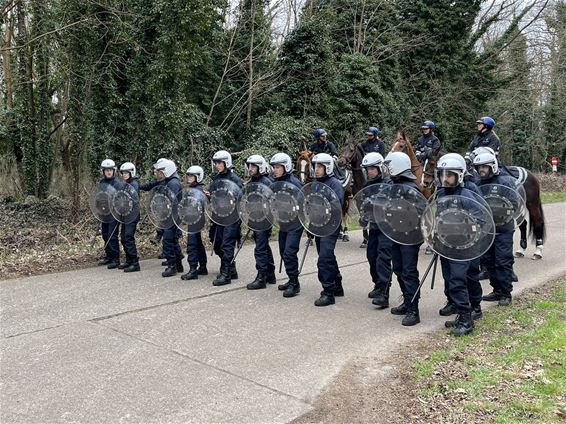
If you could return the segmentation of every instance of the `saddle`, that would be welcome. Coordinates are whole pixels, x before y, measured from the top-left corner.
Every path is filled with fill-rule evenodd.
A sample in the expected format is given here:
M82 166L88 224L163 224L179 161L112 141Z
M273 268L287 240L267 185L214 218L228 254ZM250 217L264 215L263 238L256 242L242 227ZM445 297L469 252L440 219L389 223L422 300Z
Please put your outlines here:
M517 180L518 185L522 185L526 180L528 176L527 171L526 169L522 167L512 166L504 166L504 167L511 176Z
M344 168L339 167L338 164L337 159L334 159L334 175L337 177L340 182L343 188L344 188L348 187L351 183L352 174L351 173L348 169L344 167Z

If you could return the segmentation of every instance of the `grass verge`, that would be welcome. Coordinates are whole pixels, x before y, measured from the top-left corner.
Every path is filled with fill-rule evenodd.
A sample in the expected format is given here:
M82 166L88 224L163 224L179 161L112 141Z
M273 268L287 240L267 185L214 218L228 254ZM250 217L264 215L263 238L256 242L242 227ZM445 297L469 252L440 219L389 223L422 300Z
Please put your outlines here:
M542 191L541 196L542 203L551 203L562 202L566 202L566 192L543 192Z

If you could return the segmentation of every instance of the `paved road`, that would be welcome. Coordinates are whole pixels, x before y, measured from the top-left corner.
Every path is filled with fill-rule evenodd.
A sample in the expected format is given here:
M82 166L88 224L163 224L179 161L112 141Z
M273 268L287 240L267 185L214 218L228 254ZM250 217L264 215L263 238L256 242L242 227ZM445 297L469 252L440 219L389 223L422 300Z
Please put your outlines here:
M252 247L244 247L237 263L241 279L229 286L217 289L210 284L214 275L192 282L161 278L159 260L143 261L141 273L125 274L119 271L97 268L4 281L0 281L1 320L0 419L1 423L93 422L286 422L310 410L313 400L352 357L385 355L410 340L443 327L443 318L436 313L443 302L440 280L432 293L428 282L424 291L421 310L421 324L412 328L401 327L399 318L386 311L376 311L366 296L371 287L364 249L359 249L361 233L352 233L352 242L338 244L337 254L344 278L346 296L330 307L317 308L312 305L320 290L316 277L316 257L314 249L310 251L301 281L303 290L297 298L284 299L274 286L250 293L244 287L255 275ZM539 284L566 273L566 204L545 205L549 238L541 261L517 260L515 269L520 279L516 291ZM430 258L422 254L419 267L422 273ZM218 269L218 260L214 257L209 264L212 270ZM394 283L393 298L400 293Z

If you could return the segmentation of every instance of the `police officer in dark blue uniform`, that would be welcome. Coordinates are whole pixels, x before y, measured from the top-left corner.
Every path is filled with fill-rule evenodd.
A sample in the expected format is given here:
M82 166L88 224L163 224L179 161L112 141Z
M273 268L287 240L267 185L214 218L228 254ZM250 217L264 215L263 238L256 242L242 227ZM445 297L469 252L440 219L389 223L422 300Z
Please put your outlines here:
M495 152L496 158L499 154L501 145L499 137L495 133L493 129L496 124L493 118L486 116L476 120L477 130L476 135L468 147L467 156L479 147L489 147Z
M299 272L299 268L298 253L300 245L300 240L304 229L300 225L297 229L290 231L279 231L278 238L279 252L284 264L286 273L289 279L286 283L279 285L278 289L283 291L283 297L293 297L300 293ZM290 157L284 153L277 153L271 158L270 163L273 169L272 176L275 181L284 181L295 186L299 189L302 189L302 184L299 179L292 175L293 165Z
M325 129L319 128L314 131L313 135L317 141L311 144L309 150L315 154L324 153L328 153L333 157L337 157L338 153L336 147L333 142L327 140L327 133Z
M318 254L317 269L318 267L318 277L323 289L319 298L314 302L315 306L327 306L335 303L335 296L343 296L344 292L342 284L342 279L335 254L335 246L341 229L338 227L333 234L323 237L315 237L315 242ZM317 181L330 187L336 194L339 200L341 206L344 200L344 190L340 182L334 175L334 160L328 153L319 153L313 157L312 162L314 169L314 176Z
M430 120L426 120L421 127L423 135L418 138L415 153L420 162L424 163L426 159L431 158L437 156L441 148L441 144L439 140L434 133L436 126L434 122Z
M119 259L120 254L118 238L118 230L119 222L113 218L112 221L108 223L102 223L101 228L102 235L105 246L105 257L98 262L98 265L106 265L108 269L113 269L118 268L120 264ZM102 161L100 168L102 172L102 178L99 183L109 184L118 190L122 184L116 175L116 166L114 161L110 159L106 159Z
M392 267L393 271L397 277L404 299L403 303L397 307L391 308L391 313L395 315L404 315L401 325L408 326L412 326L420 323L420 318L418 305L419 297L419 293L412 302L413 296L417 293L419 284L419 273L417 267L419 250L422 243L414 245L403 245L393 241L392 246ZM418 187L415 182L416 178L411 171L411 161L408 155L402 152L390 152L385 159L385 163L388 168L389 174L394 184L402 184L412 188L418 191Z
M482 258L482 263L486 266L489 276L490 284L493 288L493 292L482 297L484 301L498 301L499 306L509 306L512 302L512 279L514 258L513 253L513 243L514 223L512 219L511 221L503 225L497 227L497 231L494 242L490 248ZM478 154L474 159L474 165L480 177L479 185L490 184L497 184L509 187L514 190L515 185L511 177L502 175L501 176L496 156L488 152Z
M198 279L198 275L208 275L207 264L207 256L205 247L202 240L201 232L188 234L187 240L187 257L189 265L189 271L181 276L181 280L191 280ZM204 187L203 183L204 179L204 171L202 167L194 165L189 167L186 173L187 182L190 188L200 191L204 193Z
M153 188L162 183L156 176L156 171L157 170L153 169L153 174L155 179L147 183L139 184L138 187L139 191L151 191ZM149 241L155 245L161 243L163 236L164 230L159 228L156 229L156 234L154 238ZM162 252L159 256L159 259L165 258L164 257ZM165 158L161 158L156 162L158 163ZM162 265L166 266L166 262Z
M122 223L120 226L120 239L126 255L126 262L118 267L126 272L135 272L140 271L139 259L136 244L135 235L140 218L139 213L137 217L132 223ZM136 173L136 169L134 164L130 162L126 162L120 166L120 172L123 180L134 188L139 197L139 185Z
M266 288L266 284L275 284L276 280L273 254L269 242L272 232L272 228L264 231L254 231L255 245L254 253L257 273L256 278L251 283L247 284L247 289L252 290ZM272 184L273 179L268 176L270 170L267 161L260 155L252 155L246 159L246 171L250 178L249 182L262 184L268 187Z
M391 265L391 260L392 240L385 236L376 223L370 223L369 227L368 242L366 255L370 266L370 273L374 285L374 289L368 293L368 297L373 299L372 303L382 309L389 308L389 292L391 285L391 278L392 274ZM364 186L365 187L376 184L391 184L391 180L386 175L383 156L379 153L375 152L371 152L364 156L361 164L367 181Z
M225 226L221 226L215 223L211 226L209 235L212 242L214 251L221 259L220 273L213 282L213 286L220 286L230 284L232 279L238 279L238 275L236 265L233 261L236 245L240 238L241 234L241 221L239 220L232 224ZM213 182L220 179L226 179L232 181L241 189L243 188L242 179L232 171L232 158L229 152L222 150L217 152L213 155L212 162L214 168L217 173L213 178Z
M458 317L454 320L445 322L446 327L453 329L451 334L459 336L471 333L474 328L474 320L482 316L480 304L482 297L482 290L477 273L477 260L461 261L456 261L441 257L442 271L446 286L445 292L458 313ZM456 153L445 155L439 159L437 166L438 179L441 187L437 194L438 199L445 196L460 196L470 199L470 208L474 207L476 198L471 191L478 193L476 186L468 182L468 189L465 182L466 164L464 158ZM475 270L469 269L475 266Z
M385 144L379 137L380 129L377 127L369 127L366 133L367 139L360 144L363 154L366 155L372 152L376 152L383 156L385 155Z
M183 272L184 268L182 262L183 256L179 242L180 235L180 231L174 223L171 227L164 229L162 243L164 256L167 263L167 267L162 273L162 277L170 277L175 275L179 272ZM161 183L163 185L170 189L175 196L180 196L182 192L182 186L180 182L175 163L171 160L167 159L161 159L153 166L156 172L156 176Z

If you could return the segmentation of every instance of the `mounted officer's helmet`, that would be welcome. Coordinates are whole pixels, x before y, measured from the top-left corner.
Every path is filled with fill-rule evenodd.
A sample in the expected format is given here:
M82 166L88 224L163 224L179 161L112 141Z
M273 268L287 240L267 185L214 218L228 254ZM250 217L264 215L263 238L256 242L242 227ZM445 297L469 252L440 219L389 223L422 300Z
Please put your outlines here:
M411 171L411 161L408 155L402 152L390 152L384 160L386 166L387 166L389 174L394 177L400 177L402 176L411 179L416 180L415 175Z
M325 168L327 176L332 176L334 173L334 162L333 157L326 153L319 153L314 156L311 162L313 167L313 174L315 176L314 169L317 164L322 164Z
M135 178L136 176L136 168L134 164L130 162L124 162L120 167L120 172L129 172L131 178Z
M363 157L361 166L366 179L368 179L367 168L373 166L379 168L381 175L385 174L384 158L380 153L376 152L370 152Z
M313 135L314 137L318 139L319 138L322 136L327 136L327 133L325 129L321 128L314 130Z
M478 172L481 165L486 165L491 167L493 175L499 175L499 169L497 159L495 155L486 151L485 153L481 153L475 156L473 163ZM491 177L492 176L487 176L483 179Z
M476 121L476 123L480 123L485 125L486 126L490 129L492 129L496 124L495 120L492 118L488 116L484 116L486 117L482 117Z
M204 171L202 167L195 165L193 165L188 168L186 172L187 175L192 175L196 177L197 184L198 183L202 183L202 182L204 178Z
M103 160L100 166L100 169L104 170L105 169L110 169L117 170L116 165L114 161L110 159L106 159L104 160Z
M427 129L427 128L432 130L436 128L436 126L434 122L430 120L425 120L421 127L421 129Z
M457 175L457 184L463 186L464 182L464 176L467 169L465 159L460 155L456 153L450 153L442 156L439 160L437 164L437 176L442 186L445 187L444 182L445 179L443 177L447 172L451 172Z
M291 159L288 154L284 153L277 153L271 158L270 163L271 166L278 165L283 165L286 173L291 173L293 169L293 164Z
M377 127L369 127L367 132L365 133L368 135L374 135L376 138L380 132L380 129Z
M258 166L259 174L261 175L265 175L269 173L270 172L269 165L263 156L259 155L255 154L257 155L252 155L247 158L246 163L245 174L249 176L249 165L254 165Z
M170 178L177 170L177 168L175 164L172 160L166 159L161 159L155 164L154 165L154 169L157 171L162 171L165 177L166 178Z
M230 153L224 150L221 150L216 152L213 156L212 161L212 166L214 170L214 164L218 162L223 162L228 170L232 168L232 158Z

